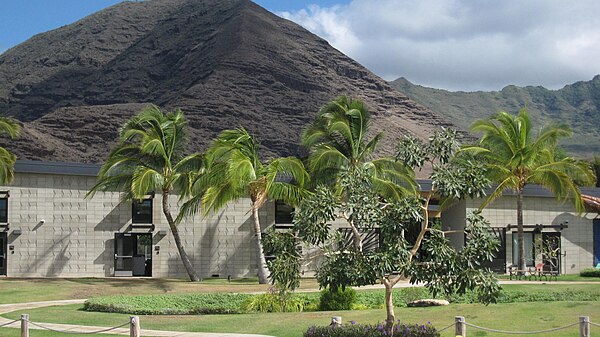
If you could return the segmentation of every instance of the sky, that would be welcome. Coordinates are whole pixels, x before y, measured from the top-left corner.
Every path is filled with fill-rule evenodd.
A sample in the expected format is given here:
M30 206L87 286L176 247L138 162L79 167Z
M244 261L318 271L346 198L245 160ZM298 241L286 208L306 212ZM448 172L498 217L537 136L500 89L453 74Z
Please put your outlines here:
M507 85L542 85L548 88L557 89L576 81L589 80L600 72L600 0L500 0L255 0L258 4L282 17L292 20L325 39L332 45L386 80L392 80L402 76L414 83L431 87L452 90L499 90ZM0 0L0 53L32 36L73 22L98 10L119 2L114 0Z

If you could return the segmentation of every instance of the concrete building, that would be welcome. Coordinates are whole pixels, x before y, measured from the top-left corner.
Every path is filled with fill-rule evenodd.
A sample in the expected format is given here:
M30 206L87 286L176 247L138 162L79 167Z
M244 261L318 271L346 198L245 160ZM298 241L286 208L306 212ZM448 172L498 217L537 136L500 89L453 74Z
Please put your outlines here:
M160 196L149 196L141 202L120 201L118 193L111 192L99 193L92 199L84 199L87 192L95 183L99 165L21 161L16 164L16 179L10 186L0 186L0 276L21 277L101 277L124 276L179 277L186 276L171 234L161 210ZM249 199L243 199L229 205L218 213L207 217L199 215L184 221L179 226L185 249L202 277L250 277L256 274L256 257ZM559 204L543 189L533 187L528 190L525 200L525 218L528 248L537 237L559 237L561 255L559 263L561 273L575 273L584 268L594 266L600 252L600 223L596 219L597 213L576 214L570 204ZM503 242L503 249L493 266L502 271L514 260L513 247L513 227L516 218L514 197L509 195L498 199L483 212ZM445 228L464 229L467 214L478 207L482 200L465 200L442 214ZM271 201L260 211L261 223L265 228L274 225L289 226L291 208ZM459 248L464 242L464 235L452 235L451 240ZM178 209L177 199L173 196L170 203L175 215ZM540 257L532 249L529 264L536 262ZM589 189L585 193L600 197L599 189ZM308 265L305 270L310 271L314 266Z

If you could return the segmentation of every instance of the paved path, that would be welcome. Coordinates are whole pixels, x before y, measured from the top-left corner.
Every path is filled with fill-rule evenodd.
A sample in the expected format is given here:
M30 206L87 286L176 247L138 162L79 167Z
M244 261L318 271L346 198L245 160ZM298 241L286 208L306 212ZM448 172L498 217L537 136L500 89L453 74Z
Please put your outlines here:
M249 334L221 333L181 332L141 329L140 336L185 337L272 337L267 335ZM0 305L0 315L15 311L31 309L50 306L77 304L82 304L85 300L64 300L54 301L34 302L14 304L6 304ZM108 327L88 326L70 324L40 323L34 322L34 323L53 330L67 331L71 333L89 333L108 329ZM110 334L129 335L129 325L123 328L119 328L102 333ZM16 328L20 328L20 320L6 326L7 327ZM0 326L13 321L5 318L0 317ZM33 325L30 321L29 328L39 330L43 328Z

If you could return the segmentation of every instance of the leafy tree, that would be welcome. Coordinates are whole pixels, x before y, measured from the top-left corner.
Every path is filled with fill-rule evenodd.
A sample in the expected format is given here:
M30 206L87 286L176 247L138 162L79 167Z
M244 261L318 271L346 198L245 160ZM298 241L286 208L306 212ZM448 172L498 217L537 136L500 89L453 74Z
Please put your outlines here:
M11 182L14 178L14 165L16 160L16 156L14 154L2 147L0 147L0 184L7 184ZM5 133L12 139L18 136L20 131L20 126L12 119L4 116L0 116L0 134Z
M379 133L371 138L368 137L371 121L367 106L363 102L341 96L322 107L317 114L315 120L305 131L302 137L303 145L309 149L308 165L311 176L316 184L321 184L333 187L340 198L344 198L344 188L340 183L341 173L359 170L368 171L371 186L378 194L391 200L398 199L415 191L414 171L391 157L373 158L379 142L383 138L383 133ZM350 212L343 213L355 238L354 242L356 250L362 250L361 234L350 217Z
M203 159L201 154L183 155L185 138L186 121L183 114L180 110L173 112L163 113L156 105L145 109L125 123L119 132L119 143L110 153L106 161L101 167L98 177L98 182L91 188L86 197L93 197L97 191L121 191L123 200L139 200L156 191L161 192L163 213L170 227L177 249L190 280L199 282L200 278L195 270L182 244L178 230L177 223L172 216L169 204L169 196L174 190L184 196L193 176L202 171Z
M537 184L545 187L554 193L556 198L563 201L569 199L575 204L576 210L582 211L584 207L577 183L589 184L593 182L593 174L587 163L568 157L559 158L556 154L558 141L562 138L571 136L571 132L568 126L562 123L557 123L543 127L536 136L533 130L533 125L524 107L516 116L505 112L501 112L489 118L476 121L472 126L473 131L483 133L478 145L465 148L465 150L475 154L486 163L486 168L490 179L498 184L494 191L481 206L483 208L508 189L515 190L517 206L518 270L525 270L525 261L523 231L523 192L526 185L531 184Z
M256 139L243 128L222 131L206 152L208 166L206 175L199 178L192 186L191 193L192 197L182 208L182 214L191 214L197 212L201 203L204 213L214 212L224 207L227 203L248 196L251 200L250 210L253 216L256 248L257 253L259 282L263 284L267 283L269 275L264 253L259 215L259 210L268 199L281 200L292 205L298 202L307 192L302 188L308 180L308 175L301 161L294 157L280 158L274 159L265 164L260 161L259 154L259 145Z
M465 246L461 251L453 250L440 225L431 225L429 221L429 202L435 196L443 199L481 196L490 183L483 175L483 168L467 156L456 157L455 153L458 148L454 131L444 130L435 134L427 145L409 136L400 142L397 160L406 165L421 167L426 163L433 164L432 189L422 195L418 193L406 194L398 198L385 197L374 188L373 177L375 169L371 166L359 166L338 171L338 184L334 187L319 185L313 194L302 201L294 216L295 233L306 242L324 248L325 260L316 273L320 286L334 289L375 283L379 281L385 285L388 328L395 320L391 289L404 277L409 277L412 283L423 282L434 295L460 293L475 288L481 301L488 303L494 301L500 289L490 269L481 269L481 263L485 260L491 260L498 247L499 243L489 231L487 222L477 213L469 216L466 231L467 238ZM344 219L353 230L355 245L342 245L339 233L333 232L327 224L337 219ZM379 230L380 244L372 249L365 249L363 245L355 243L364 239L360 234L370 230Z

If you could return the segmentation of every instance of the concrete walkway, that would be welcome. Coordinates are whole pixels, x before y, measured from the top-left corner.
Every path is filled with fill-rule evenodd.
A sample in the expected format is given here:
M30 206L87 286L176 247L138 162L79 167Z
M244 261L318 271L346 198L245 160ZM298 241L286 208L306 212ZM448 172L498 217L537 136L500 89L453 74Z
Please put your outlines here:
M267 335L249 334L221 333L182 332L141 329L140 335L146 337L154 336L171 337L272 337ZM0 315L15 311L22 310L33 309L43 307L65 305L84 303L85 299L80 300L65 300L8 304L0 305ZM43 323L39 323L34 321L28 325L30 329L42 330L44 329L33 324L34 323L53 330L66 331L70 333L90 333L110 328L108 327L89 326L69 324ZM102 332L106 334L129 335L129 325L122 328L118 328L110 331ZM6 326L12 328L20 328L20 321L16 321ZM5 318L0 317L0 326L13 321Z

